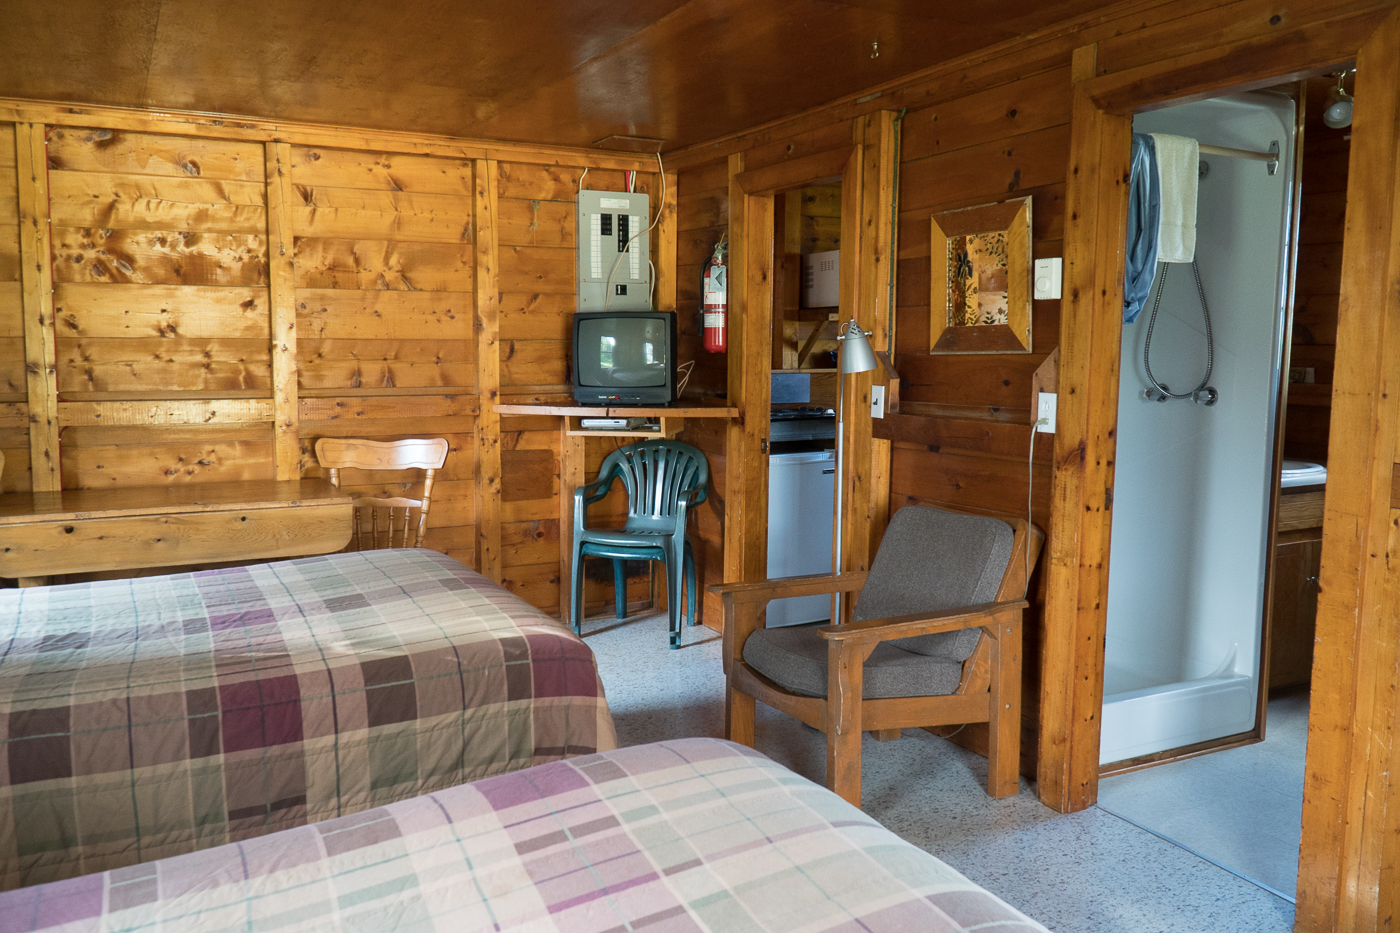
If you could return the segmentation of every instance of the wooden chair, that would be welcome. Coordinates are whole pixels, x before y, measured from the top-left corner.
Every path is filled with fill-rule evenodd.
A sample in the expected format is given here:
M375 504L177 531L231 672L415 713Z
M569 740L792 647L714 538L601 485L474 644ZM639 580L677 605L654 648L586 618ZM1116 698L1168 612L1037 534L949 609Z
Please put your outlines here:
M410 548L422 546L435 472L444 465L449 447L447 439L439 438L380 441L323 437L316 442L315 450L319 466L328 470L330 482L338 488L342 469L399 471L409 469L425 470L422 498L355 496L354 503L352 544L356 550L399 547ZM368 548L365 541L365 523L361 513L368 513ZM383 525L384 544L381 544L380 514L384 514ZM413 509L419 510L416 524L410 520ZM396 545L395 511L401 512L398 523Z
M724 604L723 653L727 678L726 736L753 748L756 699L827 734L827 787L858 807L861 799L861 736L868 729L881 739L897 738L901 728L988 722L988 795L999 798L1018 793L1022 616L1028 569L1037 559L1044 534L1024 520L910 505L894 514L870 571L713 586ZM765 629L759 617L769 599L832 593L861 594L848 624Z

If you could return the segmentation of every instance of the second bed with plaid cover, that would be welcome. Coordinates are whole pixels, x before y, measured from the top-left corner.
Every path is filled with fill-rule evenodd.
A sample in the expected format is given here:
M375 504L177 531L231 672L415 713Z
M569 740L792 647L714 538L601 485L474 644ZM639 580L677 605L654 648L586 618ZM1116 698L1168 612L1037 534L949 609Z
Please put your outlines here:
M837 796L746 748L716 739L682 739L542 765L328 822L169 860L0 894L0 929L8 931L264 931L560 931L566 933L744 931L904 933L1046 933L1045 929L931 855L909 844Z
M615 732L591 651L565 627L448 556L425 550L390 550L342 554L188 574L0 591L0 886L6 889L159 859L349 814L510 770L616 747Z

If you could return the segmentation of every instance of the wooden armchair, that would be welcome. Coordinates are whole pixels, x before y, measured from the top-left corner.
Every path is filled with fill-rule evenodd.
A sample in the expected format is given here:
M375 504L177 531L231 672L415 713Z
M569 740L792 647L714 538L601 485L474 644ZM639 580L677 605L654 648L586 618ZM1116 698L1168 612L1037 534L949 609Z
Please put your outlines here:
M449 448L447 440L440 438L381 441L323 437L316 442L315 451L319 465L328 471L330 482L339 489L342 469L381 471L425 470L422 498L365 496L354 496L352 544L356 550L400 547L409 548L421 546L430 506L435 471L443 467ZM411 523L410 516L413 509L418 509L417 521ZM381 544L381 515L383 515L383 544Z
M869 729L882 739L897 738L901 728L988 722L988 794L999 799L1019 790L1020 712L1022 614L1028 571L1038 556L1044 534L1024 521L911 505L895 513L869 572L809 576L710 587L721 595L724 609L723 654L727 678L726 736L753 748L756 699L827 734L827 786L857 807L861 805L861 733ZM830 593L861 594L848 624L764 629L759 616L770 599Z

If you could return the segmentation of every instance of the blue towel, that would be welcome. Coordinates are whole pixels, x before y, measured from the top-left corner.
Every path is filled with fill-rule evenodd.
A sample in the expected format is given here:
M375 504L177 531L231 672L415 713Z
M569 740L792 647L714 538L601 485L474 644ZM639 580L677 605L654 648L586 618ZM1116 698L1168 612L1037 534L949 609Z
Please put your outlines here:
M1132 137L1131 174L1127 225L1123 323L1132 324L1140 314L1151 291L1156 272L1161 209L1161 189L1154 142L1150 135L1134 133Z

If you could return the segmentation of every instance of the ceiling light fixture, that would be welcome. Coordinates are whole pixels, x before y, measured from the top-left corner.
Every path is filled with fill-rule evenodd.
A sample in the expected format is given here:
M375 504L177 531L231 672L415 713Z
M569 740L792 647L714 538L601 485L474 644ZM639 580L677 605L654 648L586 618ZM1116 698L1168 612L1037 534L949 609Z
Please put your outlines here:
M1343 86L1348 71L1344 70L1337 74L1337 84L1328 94L1324 108L1322 119L1324 124L1331 128L1338 129L1350 126L1353 118L1353 96L1347 93Z

